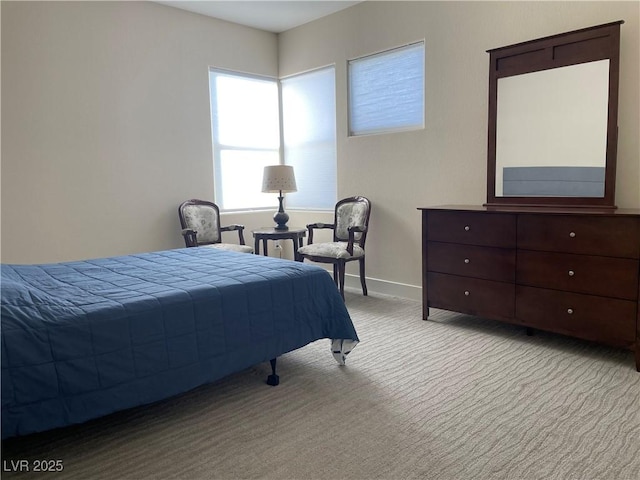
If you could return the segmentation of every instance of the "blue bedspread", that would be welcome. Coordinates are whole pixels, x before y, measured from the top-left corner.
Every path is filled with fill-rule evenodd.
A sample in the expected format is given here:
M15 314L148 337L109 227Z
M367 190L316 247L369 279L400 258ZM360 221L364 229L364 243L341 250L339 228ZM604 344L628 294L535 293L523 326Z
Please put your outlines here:
M38 265L2 265L1 347L2 351L2 439L81 422L120 410L160 400L268 360L322 338L358 340L353 324L331 277L326 271L316 266L266 257L207 248L190 248L94 260Z

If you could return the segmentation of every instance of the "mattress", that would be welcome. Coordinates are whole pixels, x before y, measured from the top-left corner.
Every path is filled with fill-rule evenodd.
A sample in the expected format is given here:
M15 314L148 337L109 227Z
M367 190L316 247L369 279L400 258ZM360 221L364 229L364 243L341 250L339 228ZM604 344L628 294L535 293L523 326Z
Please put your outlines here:
M267 257L207 248L187 248L173 250L74 262L32 265L2 265L1 345L2 351L2 439L82 422L120 410L150 403L184 392L324 338L332 339L339 360L356 345L358 338L348 312L329 273L318 266Z

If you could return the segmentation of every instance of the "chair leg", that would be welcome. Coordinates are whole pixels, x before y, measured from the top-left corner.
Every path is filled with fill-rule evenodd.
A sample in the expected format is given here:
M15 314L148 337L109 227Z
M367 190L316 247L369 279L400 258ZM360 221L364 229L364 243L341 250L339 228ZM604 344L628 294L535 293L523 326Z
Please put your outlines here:
M369 295L368 294L365 279L365 264L364 257L363 257L359 259L360 269L360 278L363 294L365 296Z
M333 265L333 275L334 281L337 287L339 286L339 270L338 265L339 264L335 263Z
M339 281L339 287L340 293L344 301L344 287L345 277L346 263L341 261L338 265Z

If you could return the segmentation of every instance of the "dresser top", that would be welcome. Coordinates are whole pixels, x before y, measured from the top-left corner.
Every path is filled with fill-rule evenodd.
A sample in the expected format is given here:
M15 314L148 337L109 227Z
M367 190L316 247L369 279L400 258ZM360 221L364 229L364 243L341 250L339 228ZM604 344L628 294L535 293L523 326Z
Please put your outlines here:
M418 210L437 210L460 211L475 212L498 213L532 213L558 215L595 215L621 217L622 216L640 216L640 209L631 209L627 208L613 209L606 208L584 207L567 208L557 207L516 206L496 206L474 205L436 205L438 206L418 207Z

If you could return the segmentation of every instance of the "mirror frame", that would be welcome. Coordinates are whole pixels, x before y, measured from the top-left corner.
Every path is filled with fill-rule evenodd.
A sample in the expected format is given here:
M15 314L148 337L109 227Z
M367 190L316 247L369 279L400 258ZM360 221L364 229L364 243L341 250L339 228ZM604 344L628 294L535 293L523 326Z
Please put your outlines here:
M493 49L487 51L490 55L487 178L487 202L484 206L520 206L585 207L615 208L615 197L619 68L620 30L621 21L596 26ZM496 140L498 79L523 74L595 61L609 59L609 85L604 197L509 196L496 196Z

